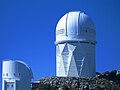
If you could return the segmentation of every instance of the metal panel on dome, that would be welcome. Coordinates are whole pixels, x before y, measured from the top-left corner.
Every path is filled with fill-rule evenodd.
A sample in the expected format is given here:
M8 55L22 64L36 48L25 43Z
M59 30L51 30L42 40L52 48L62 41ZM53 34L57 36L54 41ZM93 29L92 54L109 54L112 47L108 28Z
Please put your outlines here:
M70 35L78 35L78 24L79 16L79 12L71 12L68 14L67 23L67 34Z
M62 34L66 35L66 25L67 21L66 23L67 19L67 14L65 14L59 21L56 28L56 35L64 35Z

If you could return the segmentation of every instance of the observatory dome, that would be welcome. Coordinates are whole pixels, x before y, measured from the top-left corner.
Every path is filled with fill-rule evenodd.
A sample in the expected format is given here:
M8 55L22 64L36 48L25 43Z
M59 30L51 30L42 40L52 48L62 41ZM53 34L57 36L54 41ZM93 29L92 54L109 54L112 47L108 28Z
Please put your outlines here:
M70 12L64 15L59 21L56 27L56 44L65 42L74 41L85 41L89 42L96 43L96 42L95 38L96 39L95 35L96 37L95 27L93 22L90 17L85 14L85 13L78 11L72 11L74 12Z
M26 79L28 78L32 79L33 78L33 74L31 68L25 63L21 61L15 61L9 60L11 61L4 61L3 64L3 75L4 73L3 78L12 78L10 77L15 78L26 78Z

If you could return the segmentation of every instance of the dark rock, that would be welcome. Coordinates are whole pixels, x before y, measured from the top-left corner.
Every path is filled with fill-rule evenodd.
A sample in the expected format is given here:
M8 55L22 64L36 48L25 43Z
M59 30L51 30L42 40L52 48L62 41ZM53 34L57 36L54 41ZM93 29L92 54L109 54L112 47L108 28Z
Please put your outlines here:
M114 70L110 72L108 71L107 71L103 73L102 74L97 72L96 75L96 77L92 78L88 78L72 77L52 77L42 78L36 82L35 81L32 85L32 90L120 90L120 71Z

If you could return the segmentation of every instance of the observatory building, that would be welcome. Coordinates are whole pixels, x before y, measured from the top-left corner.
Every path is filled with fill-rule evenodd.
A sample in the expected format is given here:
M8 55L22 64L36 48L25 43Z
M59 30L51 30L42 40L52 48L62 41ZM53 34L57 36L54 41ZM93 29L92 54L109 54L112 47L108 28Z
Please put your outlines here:
M31 71L30 67L27 66L24 62L20 61L3 61L3 65L2 76L2 90L31 90L31 80L33 77L32 71Z
M56 75L60 77L69 77L67 76L76 77L95 77L96 67L95 60L95 56L96 38L96 33L94 24L90 17L85 14L85 13L78 11L73 11L75 12L70 12L64 15L59 21L56 27L56 43L55 41L56 47Z

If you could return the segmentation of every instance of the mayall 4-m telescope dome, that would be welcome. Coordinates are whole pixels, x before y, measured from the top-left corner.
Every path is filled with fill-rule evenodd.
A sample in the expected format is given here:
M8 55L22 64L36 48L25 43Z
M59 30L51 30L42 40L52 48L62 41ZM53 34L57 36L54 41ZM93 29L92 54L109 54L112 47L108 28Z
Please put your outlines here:
M79 11L73 11L75 12L70 12L64 15L59 21L56 27L56 43L55 41L56 47L56 75L61 77L61 76L65 77L69 76L74 77L95 77L96 70L95 57L95 52L96 38L96 34L95 27L91 18L84 13Z

